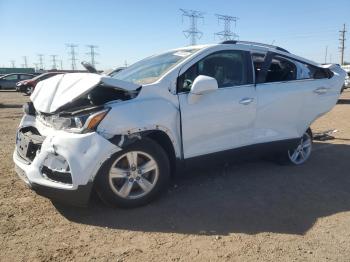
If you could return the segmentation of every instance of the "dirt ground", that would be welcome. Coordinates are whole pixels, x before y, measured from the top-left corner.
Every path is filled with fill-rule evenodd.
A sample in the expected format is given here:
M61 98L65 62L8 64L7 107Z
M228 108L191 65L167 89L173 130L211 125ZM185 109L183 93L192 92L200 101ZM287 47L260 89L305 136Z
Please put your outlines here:
M145 207L129 210L113 209L105 206L95 198L86 209L62 206L53 203L29 190L14 172L12 158L15 140L15 131L22 114L21 106L28 98L14 92L0 92L0 235L0 261L7 261L209 261L350 261L350 91L344 93L335 108L313 125L314 132L330 129L338 129L334 140L323 142L315 142L312 158L304 166L295 167L278 165L270 161L256 160L244 161L240 163L211 167L204 170L190 170L184 175L175 179L167 193L158 200Z

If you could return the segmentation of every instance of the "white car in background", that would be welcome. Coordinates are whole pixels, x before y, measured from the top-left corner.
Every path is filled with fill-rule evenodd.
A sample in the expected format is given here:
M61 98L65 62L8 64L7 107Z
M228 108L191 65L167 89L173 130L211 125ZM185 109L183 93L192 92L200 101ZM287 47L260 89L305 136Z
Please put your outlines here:
M323 66L294 55L279 47L250 42L227 41L220 44L187 47L173 50L147 58L124 69L112 77L88 73L58 75L39 83L31 97L31 102L25 105L25 113L17 131L16 147L13 156L17 172L32 189L45 196L72 204L87 203L93 185L98 194L105 202L122 207L135 207L149 202L166 188L171 173L184 162L225 152L226 156L220 155L223 160L232 159L230 152L245 148L264 149L292 165L300 165L309 159L312 148L312 135L310 126L316 119L330 110L337 103L346 73L337 65Z
M342 91L348 88L350 88L350 72L348 72L346 76L342 90Z

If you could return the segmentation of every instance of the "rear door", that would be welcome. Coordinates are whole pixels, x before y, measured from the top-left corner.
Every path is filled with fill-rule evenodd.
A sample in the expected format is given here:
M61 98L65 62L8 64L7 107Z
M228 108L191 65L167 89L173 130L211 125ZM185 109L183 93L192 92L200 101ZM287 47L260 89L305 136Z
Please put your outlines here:
M178 81L179 103L180 101L183 145L184 157L188 158L226 150L247 145L252 143L254 122L256 113L256 94L253 82L252 64L249 52L238 50L226 50L210 54L194 64L179 76ZM196 102L192 104L188 102L188 95L192 84L194 80L199 75L206 75L215 78L218 82L219 89L211 93L205 94Z
M258 99L257 110L257 114L254 137L256 143L275 141L300 137L310 125L320 114L324 113L326 108L329 110L329 98L334 97L334 92L329 88L326 75L322 75L318 68L295 60L290 57L270 52L268 52L265 58L256 86ZM253 54L253 61L255 59Z

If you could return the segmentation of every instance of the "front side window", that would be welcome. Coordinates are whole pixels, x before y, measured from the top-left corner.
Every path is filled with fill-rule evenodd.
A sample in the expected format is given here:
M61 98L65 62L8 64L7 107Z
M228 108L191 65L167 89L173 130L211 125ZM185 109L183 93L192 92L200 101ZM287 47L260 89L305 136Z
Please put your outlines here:
M270 66L267 73L265 82L274 82L289 81L296 80L297 78L297 69L295 64L289 60L279 56L274 56L272 59Z
M13 81L18 79L18 76L16 75L11 75L7 76L3 78L4 80Z
M253 55L252 53L253 66L254 64L255 77L256 81L258 80L261 73L262 69L265 59L266 55L265 54L255 53Z
M178 82L178 92L186 92L190 90L194 81L197 76L202 75L213 77L217 80L219 88L236 86L248 84L252 84L252 74L248 67L247 59L248 53L243 51L235 50L228 51L222 51L214 53L206 57L193 65L184 73L179 77Z
M128 67L113 75L112 77L120 80L127 81L142 85L152 83L156 81L167 72L172 68L184 60L191 55L200 50L199 48L194 48L192 49L185 49L174 51L169 52L158 55L153 56L140 61Z

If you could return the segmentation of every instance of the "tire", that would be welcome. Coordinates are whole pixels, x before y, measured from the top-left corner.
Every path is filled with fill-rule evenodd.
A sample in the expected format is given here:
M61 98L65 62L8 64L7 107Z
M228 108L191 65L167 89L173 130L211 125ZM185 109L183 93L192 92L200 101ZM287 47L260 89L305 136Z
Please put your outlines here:
M29 96L30 95L33 93L33 87L29 86L27 88L26 86L25 93L25 94Z
M288 149L287 152L283 152L281 153L283 154L278 157L278 161L280 164L287 165L301 165L305 163L310 157L311 155L313 142L312 139L312 134L311 129L308 129L303 135L300 139L300 141L296 147Z
M170 178L170 165L168 156L162 147L151 139L145 138L136 142L123 150L112 155L101 167L95 179L95 188L97 193L103 202L114 207L131 208L145 205L160 195L161 192L167 188Z

